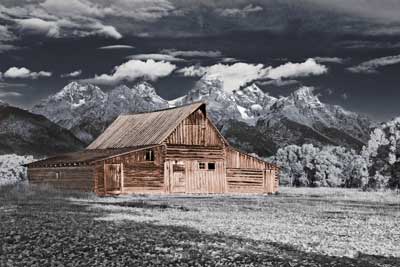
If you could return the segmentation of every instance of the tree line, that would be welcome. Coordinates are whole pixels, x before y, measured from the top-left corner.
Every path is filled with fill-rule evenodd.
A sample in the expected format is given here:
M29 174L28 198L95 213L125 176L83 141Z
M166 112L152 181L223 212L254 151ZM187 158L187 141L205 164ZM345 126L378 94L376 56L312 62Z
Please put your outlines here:
M367 189L372 188L376 189L383 188L400 189L400 117L392 121L385 123L374 129L371 133L368 143L364 146L360 152L339 146L328 146L320 148L307 143L301 146L291 145L285 147L278 150L275 156L269 159L281 166L281 184L291 186L302 186L319 187L323 186L336 187L355 187Z

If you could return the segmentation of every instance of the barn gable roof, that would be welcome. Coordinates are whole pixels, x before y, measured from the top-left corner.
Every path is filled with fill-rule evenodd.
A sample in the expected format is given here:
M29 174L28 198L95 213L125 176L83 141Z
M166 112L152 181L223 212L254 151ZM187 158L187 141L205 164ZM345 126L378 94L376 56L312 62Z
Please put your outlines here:
M161 144L174 130L184 119L197 110L200 109L205 113L205 103L197 102L188 105L150 112L127 115L121 115L95 140L86 149L98 149L119 148L140 146L154 144Z

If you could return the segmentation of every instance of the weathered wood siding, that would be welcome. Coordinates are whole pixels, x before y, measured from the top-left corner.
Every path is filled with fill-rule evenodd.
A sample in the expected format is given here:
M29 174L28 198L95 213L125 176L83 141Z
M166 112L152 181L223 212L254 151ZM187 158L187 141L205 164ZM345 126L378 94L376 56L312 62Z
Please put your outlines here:
M279 181L278 172L276 166L273 165L229 147L227 147L225 152L226 154L226 175L228 192L235 193L273 193L278 191Z
M216 129L209 120L201 110L197 110L185 119L180 123L166 140L167 144L187 145L202 146L218 146L223 147L223 142L221 137Z
M264 170L256 169L232 168L226 168L226 176L228 188L227 188L229 193L265 193L264 178Z
M230 147L226 147L226 162L227 168L235 168L256 169L261 169L261 170L266 168L266 164L265 162L254 157L240 152Z
M93 177L94 173L94 168L91 166L82 166L78 167L65 167L43 168L28 168L29 183L34 184L49 185L55 188L60 189L71 190L90 191L94 191L94 181Z
M225 168L223 160L204 160L186 159L184 160L168 160L165 164L165 181L169 192L174 193L225 193L226 189ZM215 164L215 169L208 169L208 163ZM205 164L205 169L200 169L199 166L200 162ZM184 179L182 182L176 180L180 178L182 174ZM176 165L180 168L175 167Z
M220 147L206 147L196 146L174 145L169 145L168 143L166 150L166 159L169 160L193 159L202 160L209 160L224 159L224 150Z
M222 146L211 146L185 145L167 144L166 153L165 176L165 181L168 192L177 193L184 191L186 193L222 193L226 192L225 165L224 151ZM181 168L184 168L184 185L180 184L178 189L176 186L177 184L176 179L178 179L181 174ZM208 170L208 163L215 163L215 170ZM199 163L205 164L205 169L199 169ZM174 169L179 173L174 172L173 165L183 167Z
M150 149L154 152L154 161L148 161L145 159L146 153L149 149L146 149L111 158L98 162L96 168L96 191L99 194L105 194L104 185L104 164L122 164L122 172L123 176L122 181L122 187L119 193L164 193L164 146L159 146ZM108 189L106 193L110 193Z

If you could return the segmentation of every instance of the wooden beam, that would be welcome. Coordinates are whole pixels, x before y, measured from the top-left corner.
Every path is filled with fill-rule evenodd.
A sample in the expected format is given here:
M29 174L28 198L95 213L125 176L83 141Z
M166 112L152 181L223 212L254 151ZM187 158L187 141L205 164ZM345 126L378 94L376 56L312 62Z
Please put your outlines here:
M106 169L105 160L103 163L103 174L104 188L104 192L105 196L107 194L106 185L106 177L105 172L106 174Z

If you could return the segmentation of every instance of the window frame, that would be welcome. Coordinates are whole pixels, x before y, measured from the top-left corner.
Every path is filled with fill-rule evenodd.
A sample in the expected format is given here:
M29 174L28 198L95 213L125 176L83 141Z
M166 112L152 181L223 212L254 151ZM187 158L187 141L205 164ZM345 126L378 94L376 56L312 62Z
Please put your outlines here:
M146 149L145 156L145 161L154 162L155 160L155 154L153 149L148 149L147 151Z
M207 169L206 166L207 166L206 162L199 162L198 164L199 170L206 170ZM202 166L204 167L201 167Z

